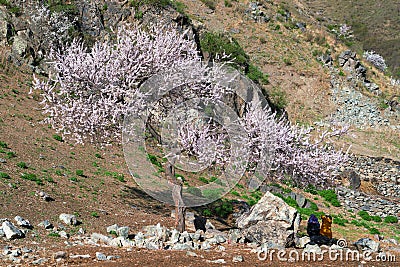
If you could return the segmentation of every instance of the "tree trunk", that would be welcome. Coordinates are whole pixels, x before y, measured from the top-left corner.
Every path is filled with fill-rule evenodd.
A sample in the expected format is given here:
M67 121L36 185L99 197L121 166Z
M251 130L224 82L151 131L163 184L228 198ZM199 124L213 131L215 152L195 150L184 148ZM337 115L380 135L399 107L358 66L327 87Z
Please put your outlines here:
M172 195L173 200L175 204L175 228L180 232L186 231L185 230L185 214L186 210L182 197L182 182L177 179L176 180L174 166L168 162L166 165L166 175L168 180L173 184Z

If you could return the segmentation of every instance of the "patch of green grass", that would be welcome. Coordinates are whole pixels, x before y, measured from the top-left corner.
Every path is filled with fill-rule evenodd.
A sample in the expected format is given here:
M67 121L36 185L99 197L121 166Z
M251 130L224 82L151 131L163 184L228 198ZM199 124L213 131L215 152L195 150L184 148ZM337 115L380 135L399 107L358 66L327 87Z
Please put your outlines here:
M42 179L50 183L56 183L53 178L49 176L46 176Z
M7 143L6 143L2 141L0 141L0 147L5 149L9 148Z
M372 221L377 222L382 222L382 218L379 216L371 216Z
M16 166L23 169L27 169L28 167L28 165L24 162L19 162L15 165L18 165Z
M21 176L22 179L26 180L33 181L38 185L44 185L43 181L41 181L43 180L39 178L35 175L37 174L29 173L23 173Z
M79 169L77 171L76 169L76 173L75 171L76 175L83 177L86 175L84 175L84 171Z
M372 219L368 212L366 211L360 211L357 213L358 215L359 216L364 220L367 221L371 221Z
M269 82L268 78L269 78L268 74L264 74L258 67L253 65L254 64L249 64L249 66L246 74L248 78L257 83L259 82L262 84L268 84Z
M95 155L96 158L100 158L101 159L102 158L101 154L97 153Z
M379 236L380 232L378 229L377 229L373 227L369 229L369 233L372 234L378 234Z
M70 177L69 180L75 182L79 182L79 180L75 177Z
M50 237L60 237L59 233L55 232L52 232L47 235Z
M199 177L199 181L204 182L202 183L208 184L209 183L208 179L207 179L204 177Z
M147 154L148 158L152 164L160 168L162 168L162 164L159 162L156 156L151 154Z
M203 216L209 217L212 216L212 212L208 209L204 209L206 210L203 210Z
M9 159L16 157L16 153L12 151L7 151L6 154L6 158Z
M232 190L230 193L235 196L240 196L240 193L236 192L238 191Z
M93 211L93 213L92 211L90 215L93 217L98 218L99 216L97 212Z
M0 178L9 179L12 177L8 176L10 175L4 172L0 172Z
M60 142L63 142L63 140L62 136L58 135L59 134L54 134L53 136L53 140L54 139Z
M397 217L389 215L390 216L385 217L384 222L387 223L398 223L398 221Z
M124 180L124 175L122 174L120 174L116 172L111 172L107 171L104 173L106 176L110 176L116 179L121 182L126 182L125 178Z
M318 194L335 207L340 207L341 205L337 198L337 195L334 190L330 189L326 189L328 190L322 190L318 191Z

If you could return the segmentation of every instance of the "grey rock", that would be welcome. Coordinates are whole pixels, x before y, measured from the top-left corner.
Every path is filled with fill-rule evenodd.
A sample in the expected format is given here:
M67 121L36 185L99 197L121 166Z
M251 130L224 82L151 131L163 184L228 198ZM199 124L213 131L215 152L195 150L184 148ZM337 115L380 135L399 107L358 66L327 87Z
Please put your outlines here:
M75 215L62 213L62 214L59 215L59 219L65 223L65 224L72 225L77 225L78 223L78 221Z
M202 250L207 250L211 249L211 244L206 240L207 241L202 242L201 247Z
M5 159L1 158L0 159L0 163L7 163L7 161ZM0 21L0 23L1 23L1 22Z
M139 232L135 235L134 239L136 246L140 247L144 247L145 239L144 234L142 232Z
M59 232L60 237L68 239L69 238L69 234L65 231L64 230Z
M306 236L299 238L296 240L296 245L295 243L296 248L304 248L308 242L309 244L310 240L311 242L310 237Z
M115 260L120 258L120 256L116 255L109 255L108 257L107 255L107 260Z
M227 262L223 259L217 259L215 260L206 260L206 262L211 263L223 264Z
M249 214L243 214L237 221L237 226L246 238L252 242L256 242L260 244L270 242L286 247L294 245L294 236L297 232L299 228L301 218L296 209L286 204L281 198L277 197L270 192L266 192L264 196L260 199L258 203L251 208Z
M198 256L195 252L189 251L187 251L186 254L186 256L194 257L198 257Z
M232 260L234 263L241 262L245 261L244 260L243 256L239 255L235 256L234 256Z
M41 226L48 230L53 228L53 225L47 220L45 220L38 225L39 226Z
M369 238L362 238L358 240L357 240L354 244L357 248L359 251L363 251L367 250L373 252L379 252L380 248L380 246L379 242L377 242Z
M27 38L23 32L19 32L18 35L14 36L13 41L12 49L12 53L20 57L26 56L25 55L28 48L28 43Z
M49 260L46 258L40 258L36 260L31 262L32 265L39 265L43 264Z
M107 260L107 256L104 254L100 252L96 252L96 259L100 261L105 261Z
M11 256L16 257L18 257L22 255L21 250L19 249L13 249L15 250L11 250Z
M177 243L172 246L172 249L175 250L192 250L194 249L193 244L193 242L187 242L185 243Z
M24 237L24 233L18 229L15 225L8 221L4 221L2 224L2 228L7 239L9 240L17 238L21 238Z
M64 251L58 251L54 253L53 256L53 260L61 259L65 259L67 257L67 253Z
M131 247L135 246L136 242L129 240L124 237L120 236L113 239L108 243L110 246L117 247ZM144 246L144 238L141 246L137 245L140 247Z
M1 226L0 229L0 237L4 237L5 235L5 234L3 230Z
M128 238L130 228L125 226L123 227L119 227L117 231L117 234L118 236Z
M78 254L76 255L70 255L69 258L74 259L87 259L92 257L88 254L84 254L80 255L82 254Z
M220 251L221 252L226 250L226 248L224 246L220 245L218 245L215 249L216 251Z
M243 239L244 241L244 238L240 230L238 229L230 229L228 233L228 241L231 243L238 243Z
M322 251L321 249L317 244L313 245L307 244L304 249L303 252L303 253L307 253L311 254L311 253L315 254L319 254L323 252Z
M109 226L106 228L107 233L114 233L118 235L117 233L118 231L119 226L116 224Z
M107 244L110 242L111 242L112 238L109 237L98 233L92 233L91 238L91 239L94 243L101 242Z

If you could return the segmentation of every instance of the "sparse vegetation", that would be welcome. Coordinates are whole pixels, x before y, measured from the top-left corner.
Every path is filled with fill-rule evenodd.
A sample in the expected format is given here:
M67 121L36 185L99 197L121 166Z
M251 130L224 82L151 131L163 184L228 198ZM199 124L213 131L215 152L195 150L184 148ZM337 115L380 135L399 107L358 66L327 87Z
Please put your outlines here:
M23 173L21 176L22 179L32 181L36 183L38 185L44 185L43 181L41 181L43 180L39 178L35 175L37 174L29 173Z
M24 162L18 162L17 165L19 168L26 169L28 168L28 165Z
M53 137L54 139L60 142L63 142L63 138L59 135L58 134L54 134Z
M4 172L0 172L0 178L6 179L10 179L12 177L8 176L10 175Z
M390 224L394 223L398 223L398 221L397 217L389 215L390 216L385 217L384 222L387 223L392 223Z

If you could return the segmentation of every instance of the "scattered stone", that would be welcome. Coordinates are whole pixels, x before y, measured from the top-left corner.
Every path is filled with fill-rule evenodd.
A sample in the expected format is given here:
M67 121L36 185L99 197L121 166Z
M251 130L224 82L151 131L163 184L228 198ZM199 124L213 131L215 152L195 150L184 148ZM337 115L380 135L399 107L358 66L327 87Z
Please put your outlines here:
M106 228L107 233L112 234L116 234L117 236L117 233L119 226L116 224L109 226Z
M67 257L67 253L64 251L57 251L59 252L55 252L53 255L53 260L61 259L65 259Z
M116 255L109 255L108 257L107 255L107 260L115 260L120 258L120 256Z
M21 250L19 249L13 249L15 250L11 250L11 256L16 257L18 257L22 255Z
M107 260L107 256L104 254L100 252L96 252L96 259L100 261L105 261Z
M353 244L357 247L357 249L360 251L364 251L379 252L380 246L379 242L377 242L369 238L362 238L360 239Z
M61 231L58 233L60 236L60 237L68 239L69 237L68 233L65 231Z
M218 259L216 260L206 260L206 262L211 263L216 263L223 264L227 262L223 259Z
M4 221L2 224L2 228L7 239L9 240L17 238L21 238L24 237L24 233L16 227L15 226L14 224L8 221Z
M0 229L0 237L4 237L5 235L5 234L3 230L1 226Z
M188 242L186 243L177 243L174 245L172 247L173 250L192 250L194 249L193 244L192 242Z
M128 238L130 228L125 226L123 227L119 227L117 230L117 235L120 237Z
M107 244L110 242L111 242L112 238L109 237L98 233L92 233L91 238L92 241L96 243L100 241L101 242Z
M226 249L224 246L220 245L219 244L216 248L216 251L225 251Z
M1 158L0 159L0 163L7 163L7 161L5 159Z
M31 264L36 265L40 265L48 261L48 259L44 258L40 258L32 262L31 263Z
M306 236L299 238L296 240L296 245L295 243L296 248L304 248L308 242L309 244L310 240L311 242L310 237Z
M38 227L39 226L41 226L48 230L51 229L53 229L53 225L47 220L42 221L44 222L39 223Z
M50 201L54 200L54 199L50 197L47 193L43 191L39 191L38 193L37 191L38 196L42 198L42 199L46 201Z
M189 251L187 251L186 256L197 257L199 256L194 252L190 251Z
M237 226L246 238L252 242L256 242L260 244L270 242L272 242L279 246L288 247L294 245L294 236L297 232L299 228L301 218L296 209L288 205L280 198L267 191L255 206L253 206L248 214L243 214L237 221Z
M75 215L62 213L61 215L60 213L59 219L65 223L65 224L72 225L77 225L78 223L78 221Z
M235 263L239 262L243 262L244 261L243 256L239 255L235 256L234 256L232 261Z
M92 257L88 254L82 255L77 254L79 255L70 255L69 257L72 259L80 259L78 258L83 259L87 259Z
M108 245L115 247L132 247L138 244L139 243L137 243L133 241L129 240L122 236L115 238L108 242ZM144 239L141 246L142 248L145 244Z
M307 244L304 249L303 252L304 253L309 253L318 254L322 253L321 249L316 243L315 245Z
M81 227L78 231L78 234L83 235L85 234L85 230L82 228Z

